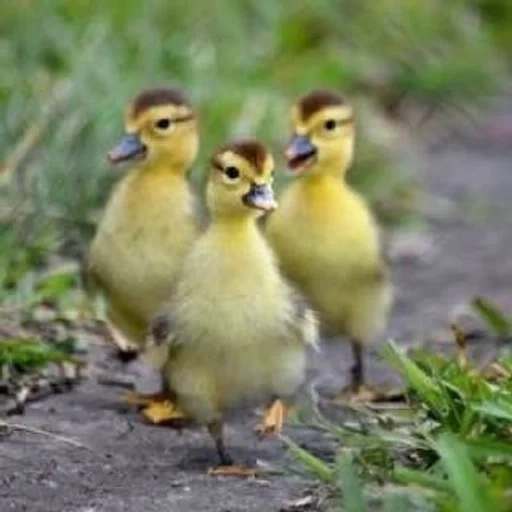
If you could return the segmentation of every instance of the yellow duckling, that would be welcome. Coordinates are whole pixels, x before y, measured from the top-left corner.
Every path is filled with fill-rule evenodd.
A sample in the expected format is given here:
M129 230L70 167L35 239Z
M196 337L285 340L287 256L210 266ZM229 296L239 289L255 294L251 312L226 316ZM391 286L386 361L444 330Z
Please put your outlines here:
M87 288L101 292L106 300L108 319L114 340L121 349L139 351L144 345L149 322L170 294L176 275L188 250L198 233L193 197L186 175L198 152L198 130L196 116L184 92L173 89L152 89L141 92L128 107L125 120L126 136L107 154L113 165L128 163L133 168L116 187L106 207L104 215L91 246L85 266L85 279Z
M224 445L222 430L225 413L242 404L264 402L270 404L259 430L263 434L279 432L290 402L304 378L307 346L315 346L317 335L316 318L281 277L272 251L256 225L257 217L276 207L271 185L274 165L272 157L262 145L252 139L230 142L213 156L207 189L207 203L211 216L211 224L195 243L183 266L170 307L167 329L162 329L162 317L157 318L153 336L157 344L166 339L169 344L169 357L165 366L168 383L186 417L206 426L213 437L222 467L215 470L215 474L237 474Z
M364 392L363 345L385 326L391 303L392 291L387 268L381 257L377 225L364 199L346 183L345 177L353 158L354 138L353 110L339 94L326 90L314 90L299 100L292 112L293 135L286 152L289 170L297 178L284 192L280 200L280 208L269 217L265 228L267 237L278 256L283 273L298 286L312 307L319 315L321 326L333 334L345 334L351 339L354 359L350 390L360 398L369 395Z

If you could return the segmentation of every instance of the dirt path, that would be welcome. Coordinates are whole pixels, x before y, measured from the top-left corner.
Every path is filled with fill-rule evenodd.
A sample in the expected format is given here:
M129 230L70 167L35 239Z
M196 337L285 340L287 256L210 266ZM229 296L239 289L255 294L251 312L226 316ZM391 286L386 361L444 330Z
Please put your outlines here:
M254 480L216 479L205 475L205 470L215 459L208 437L201 430L188 430L181 433L147 426L139 422L134 412L119 404L116 391L88 381L72 392L31 405L24 416L9 420L73 438L89 448L80 448L30 433L16 432L0 441L0 511L59 512L172 512L185 511L218 512L272 512L286 509L286 501L300 498L306 482L297 474L276 475ZM414 243L411 251L402 247L395 259L395 278L397 286L397 302L389 333L402 342L410 343L443 326L450 313L474 294L490 294L512 308L512 232L510 220L512 212L512 137L507 148L502 143L490 151L477 141L455 143L426 157L422 178L426 186L436 197L436 202L428 201L431 222L427 236ZM242 418L232 424L227 437L237 460L257 460L275 467L287 465L287 457L278 440L258 442L251 433L255 421ZM316 449L329 449L327 442L315 431L288 428L287 433L296 440ZM372 363L374 379L380 380L386 376ZM325 356L322 366L331 374L333 365ZM424 243L429 251L416 251Z

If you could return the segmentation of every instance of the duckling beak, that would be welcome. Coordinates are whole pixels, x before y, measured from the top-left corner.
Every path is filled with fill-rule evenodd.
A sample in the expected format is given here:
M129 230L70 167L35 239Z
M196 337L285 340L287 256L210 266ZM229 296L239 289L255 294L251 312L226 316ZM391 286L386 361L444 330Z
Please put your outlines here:
M266 212L275 210L278 207L271 187L265 184L261 185L254 183L252 183L249 191L242 198L244 204L250 207Z
M143 143L138 135L134 134L126 134L108 153L108 159L113 164L118 164L129 161L142 160L145 156L147 152L147 148Z
M303 135L294 135L290 141L285 151L285 155L287 160L289 169L296 171L304 170L314 159L317 153L317 148L312 143L308 137Z

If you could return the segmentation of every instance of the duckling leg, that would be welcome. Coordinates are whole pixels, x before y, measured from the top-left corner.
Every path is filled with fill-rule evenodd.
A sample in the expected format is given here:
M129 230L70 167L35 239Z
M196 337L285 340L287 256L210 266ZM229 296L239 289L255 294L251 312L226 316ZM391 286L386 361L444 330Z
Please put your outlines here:
M350 391L355 394L358 394L361 390L364 380L364 369L363 350L362 346L359 342L354 340L351 344L352 352L354 361L353 365L351 369L351 380Z
M382 397L383 394L365 384L365 367L363 355L364 355L364 351L363 344L358 340L353 340L351 344L354 362L351 372L352 381L351 379L350 391L353 400L361 402L372 402Z
M223 425L222 421L217 421L210 423L207 427L209 433L213 439L220 462L222 466L232 466L233 464L232 458L229 455L225 446L223 431Z
M118 349L118 356L121 361L125 362L129 362L133 360L137 357L139 352L138 347L128 340L124 334L111 322L107 320L106 323L108 333L113 343Z
M283 424L291 408L281 400L277 399L268 408L262 422L257 428L257 433L261 438L269 435L279 435L281 432Z
M142 408L141 415L148 421L153 424L172 423L186 418L177 406L173 397L168 388L166 380L162 373L161 382L161 391L147 394L130 391L123 394L122 399L124 402ZM138 357L139 352L111 322L107 322L109 333L114 343L118 348L118 358L125 362L129 362Z
M365 368L363 355L364 353L363 344L358 340L353 340L351 344L354 363L351 369L351 380L350 385L339 393L333 398L333 402L339 404L344 404L348 401L367 402L371 402L380 396L377 392L364 385Z
M117 329L110 321L106 321L106 325L108 333L112 342L115 346L117 350L116 355L117 359L123 363L129 363L135 360L139 355L139 349L129 342L119 329Z
M223 421L216 421L211 423L207 427L209 432L214 441L218 456L220 461L220 465L214 468L208 469L208 474L214 476L231 476L246 477L255 476L256 472L254 468L234 465L232 459L227 451L224 441L223 428Z

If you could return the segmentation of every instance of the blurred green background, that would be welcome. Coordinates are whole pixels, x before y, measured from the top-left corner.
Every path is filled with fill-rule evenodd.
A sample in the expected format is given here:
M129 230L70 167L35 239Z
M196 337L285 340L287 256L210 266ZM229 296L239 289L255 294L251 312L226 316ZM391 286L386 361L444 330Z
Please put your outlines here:
M504 87L512 61L512 2L505 0L348 0L284 1L264 0L170 1L14 0L1 3L0 82L1 137L0 208L0 301L17 301L26 275L61 252L79 255L87 245L112 185L120 175L108 169L104 153L122 131L122 114L125 105L141 87L172 84L185 88L201 115L202 143L200 158L191 176L200 185L204 160L214 147L233 135L255 134L279 152L287 136L289 108L296 96L315 86L327 86L343 91L357 107L358 131L357 161L350 178L372 201L384 222L401 222L414 210L414 158L403 159L410 149L404 133L412 131L408 113L459 112L477 107Z

